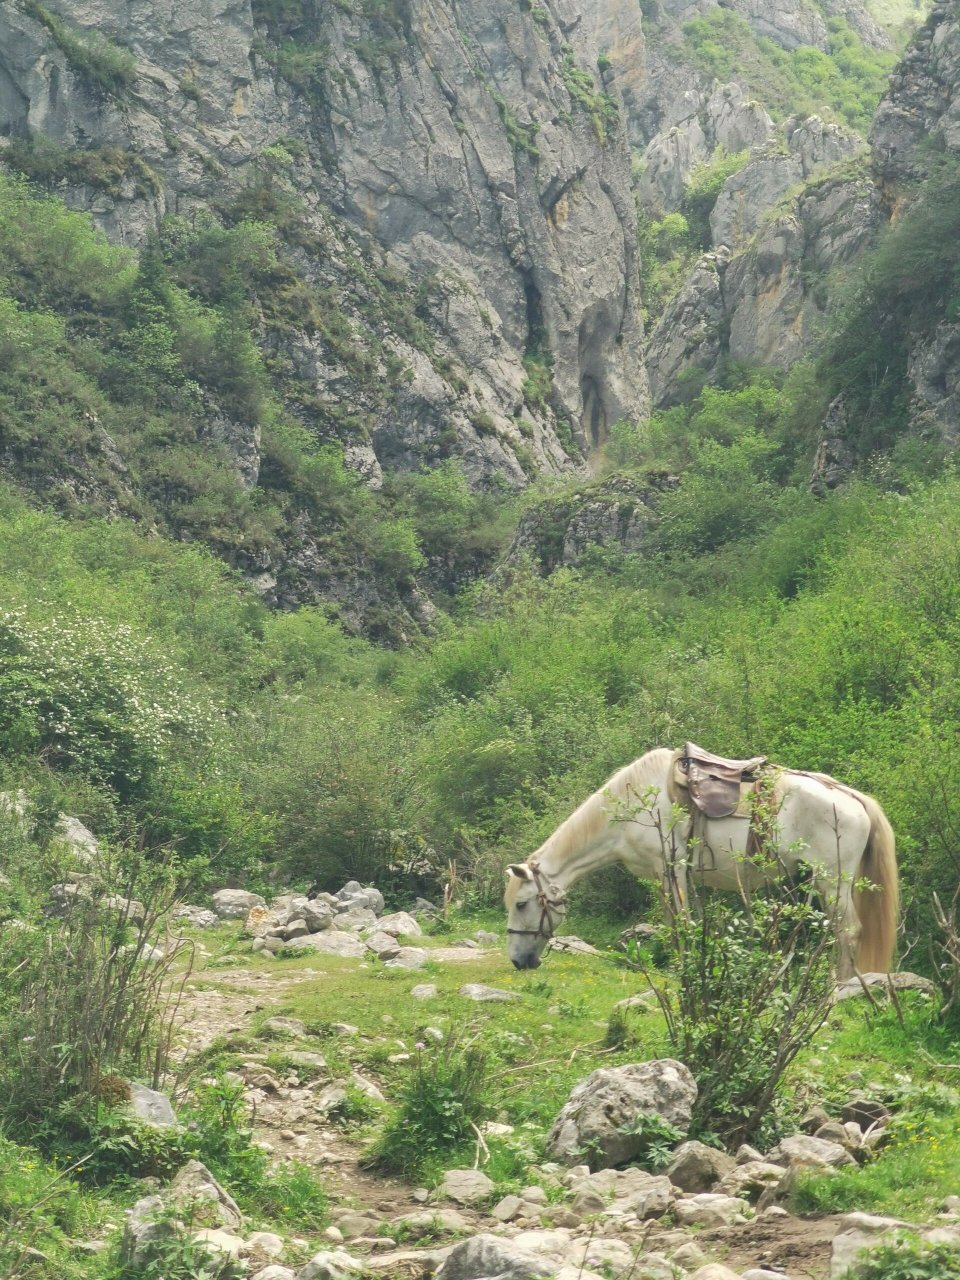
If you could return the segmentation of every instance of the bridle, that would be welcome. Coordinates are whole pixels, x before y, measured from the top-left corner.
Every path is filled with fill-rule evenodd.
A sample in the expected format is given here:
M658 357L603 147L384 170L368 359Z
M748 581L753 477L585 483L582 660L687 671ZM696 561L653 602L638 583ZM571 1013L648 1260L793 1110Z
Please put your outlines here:
M558 886L541 877L540 869L534 864L527 864L537 889L537 901L541 908L541 915L536 929L523 929L507 928L506 933L511 934L551 938L557 922L563 920L565 913L566 893ZM559 921L554 921L551 916L551 910L557 914Z

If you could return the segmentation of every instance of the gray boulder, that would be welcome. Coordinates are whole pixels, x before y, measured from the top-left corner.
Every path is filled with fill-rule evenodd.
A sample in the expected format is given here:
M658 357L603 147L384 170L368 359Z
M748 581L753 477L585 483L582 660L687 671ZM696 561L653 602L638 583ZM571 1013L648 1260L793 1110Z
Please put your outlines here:
M219 890L213 894L213 909L219 919L245 919L253 907L265 907L265 901L262 896L245 890L228 888Z
M364 1271L363 1263L342 1249L318 1252L297 1272L297 1280L345 1280Z
M684 1143L676 1149L673 1159L665 1170L665 1174L672 1184L685 1192L698 1193L711 1190L735 1165L734 1159L724 1152L693 1140Z
M447 1171L439 1187L439 1194L463 1205L477 1204L489 1198L495 1189L495 1185L487 1175L478 1170L466 1169L453 1169Z
M130 1100L133 1113L140 1122L152 1128L176 1127L178 1122L170 1100L166 1095L135 1082L130 1082Z
M627 1131L645 1116L657 1116L683 1131L689 1126L697 1089L693 1076L685 1065L672 1058L595 1071L575 1088L555 1121L548 1142L548 1150L552 1156L571 1164L588 1156L592 1167L602 1168L622 1164L640 1155L645 1145L643 1137Z
M488 1003L498 1003L512 1001L520 998L514 993L478 983L468 983L462 985L459 991L460 995L475 1002Z
M243 1224L243 1216L237 1204L229 1194L216 1180L206 1166L196 1160L192 1160L182 1167L164 1193L164 1199L176 1206L200 1206L204 1219L237 1231Z
M138 1200L126 1214L120 1246L120 1260L123 1265L135 1269L143 1269L152 1261L161 1246L178 1235L178 1223L168 1218L158 1221L165 1209L164 1200L159 1196L154 1195Z
M672 1209L678 1223L682 1226L700 1226L708 1228L717 1228L730 1225L741 1218L745 1207L742 1199L720 1194L699 1194L690 1198L677 1201Z
M805 1135L794 1135L783 1139L769 1154L768 1158L771 1162L786 1165L806 1165L816 1167L835 1167L854 1164L854 1159L841 1143L828 1141Z
M322 932L309 934L297 941L298 947L308 947L324 954L337 955L348 958L361 959L367 954L365 944L354 934L334 929L329 929Z
M417 937L422 935L422 929L414 917L407 912L401 911L379 918L376 923L378 930L396 937L403 936Z
M487 1234L481 1234L454 1247L437 1273L437 1280L541 1280L554 1274L557 1267L535 1254L503 1239Z

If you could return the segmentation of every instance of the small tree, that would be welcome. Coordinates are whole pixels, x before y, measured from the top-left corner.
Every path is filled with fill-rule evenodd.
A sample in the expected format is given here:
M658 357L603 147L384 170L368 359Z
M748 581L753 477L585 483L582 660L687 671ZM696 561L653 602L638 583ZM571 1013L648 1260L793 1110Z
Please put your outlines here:
M660 829L666 872L661 887L666 922L663 931L672 981L668 982L645 961L640 963L662 1009L672 1050L693 1072L699 1088L693 1115L693 1130L714 1135L732 1148L754 1136L768 1117L786 1069L826 1019L831 1005L835 935L833 914L817 903L810 881L787 880L772 850L776 847L775 809L770 793L758 797L753 822L761 847L745 867L737 896L682 891L688 864L696 860L696 841L679 839L690 815L677 808L665 825L649 800L642 807Z

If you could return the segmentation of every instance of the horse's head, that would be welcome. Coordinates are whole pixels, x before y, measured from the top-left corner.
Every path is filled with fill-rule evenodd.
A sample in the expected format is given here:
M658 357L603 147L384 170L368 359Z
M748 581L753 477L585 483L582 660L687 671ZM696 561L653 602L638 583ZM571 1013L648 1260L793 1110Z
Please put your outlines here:
M508 915L508 955L514 966L521 970L539 967L542 952L566 913L566 894L560 887L550 882L535 863L512 864L507 869L508 880L504 899Z

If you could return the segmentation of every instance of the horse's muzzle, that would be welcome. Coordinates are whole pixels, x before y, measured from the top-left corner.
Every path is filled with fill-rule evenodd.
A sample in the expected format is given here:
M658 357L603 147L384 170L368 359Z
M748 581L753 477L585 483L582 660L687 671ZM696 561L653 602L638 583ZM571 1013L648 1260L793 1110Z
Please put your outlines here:
M540 958L536 954L518 959L513 959L512 962L517 970L534 969L540 966L541 962Z

